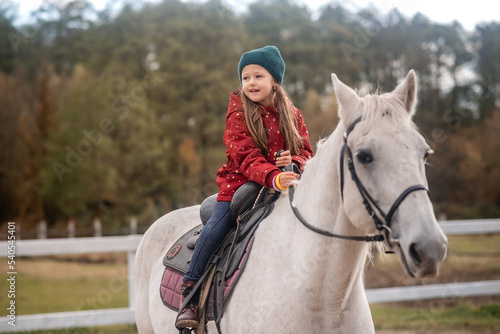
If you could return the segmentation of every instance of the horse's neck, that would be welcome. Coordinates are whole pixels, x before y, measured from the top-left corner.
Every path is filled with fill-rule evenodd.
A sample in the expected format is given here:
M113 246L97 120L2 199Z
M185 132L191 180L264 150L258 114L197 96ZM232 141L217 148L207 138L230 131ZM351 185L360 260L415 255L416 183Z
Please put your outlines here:
M271 314L276 320L295 330L300 327L300 332L306 332L312 328L312 332L325 333L369 333L373 332L368 305L363 289L362 274L368 247L365 243L329 238L305 228L294 215L290 207L286 192L276 203L273 213L263 221L257 230L251 256L248 261L246 272L240 280L239 287L232 298L234 312L232 316L238 316L239 309L247 309L249 304L256 308L254 314ZM353 226L344 213L338 182L338 154L341 150L334 145L342 138L331 138L308 164L295 191L294 204L309 223L319 228L335 233L348 235L353 234ZM258 328L259 323L257 318L255 323ZM248 310L243 316L248 317Z
M335 233L341 234L346 232L345 230L352 226L347 219L343 210L339 182L339 157L341 149L341 132L338 128L321 146L314 158L308 163L295 192L294 205L300 206L300 210L305 219L315 220L315 226L329 231Z
M338 129L327 140L314 158L309 162L295 191L294 204L303 216L311 225L340 235L357 235L364 232L358 230L348 219L343 209L339 183L339 155L341 150L342 134ZM368 248L367 244L358 242L326 237L309 230L305 230L300 225L295 231L300 237L308 240L301 243L304 252L314 253L316 260L309 262L318 268L311 268L315 282L311 282L322 289L331 289L331 293L340 294L339 298L333 299L345 305L354 286L360 282Z

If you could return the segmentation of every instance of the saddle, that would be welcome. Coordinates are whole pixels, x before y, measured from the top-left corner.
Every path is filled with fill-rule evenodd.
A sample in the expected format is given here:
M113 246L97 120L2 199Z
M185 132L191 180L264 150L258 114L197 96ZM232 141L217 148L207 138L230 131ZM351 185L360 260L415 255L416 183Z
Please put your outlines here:
M236 191L230 206L231 219L237 223L235 227L227 235L209 262L200 282L208 276L212 276L211 289L205 309L208 320L216 320L217 327L222 315L223 305L244 269L254 239L253 235L262 220L272 212L274 204L280 193L252 182L247 182ZM203 228L212 213L216 203L216 194L207 198L202 204L200 210L200 217L203 222L186 233L173 244L163 259L165 268L160 288L160 293L163 304L177 312L180 307L180 288L183 276L187 271L196 243Z

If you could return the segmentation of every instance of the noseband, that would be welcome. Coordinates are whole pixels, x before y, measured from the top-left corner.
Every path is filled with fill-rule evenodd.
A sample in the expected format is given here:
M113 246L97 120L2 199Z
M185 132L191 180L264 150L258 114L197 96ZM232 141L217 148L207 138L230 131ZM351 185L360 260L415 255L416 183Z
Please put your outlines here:
M348 236L335 234L318 228L311 225L301 216L297 208L292 205L294 191L293 186L289 186L289 192L290 204L294 213L299 220L303 224L308 228L322 235L349 240L370 242L373 241L386 241L386 246L392 248L394 244L398 243L397 239L392 238L391 220L395 212L404 199L411 193L415 191L422 190L426 191L429 196L429 191L424 185L417 185L411 186L402 192L393 204L387 214L380 208L361 182L356 172L352 152L347 142L348 137L356 125L361 121L361 117L351 124L344 134L344 143L340 155L340 187L342 202L344 198L343 194L344 182L344 157L347 153L347 166L353 180L356 185L363 200L365 208L374 221L376 227L381 233L381 234L364 236ZM378 213L375 213L374 206ZM382 233L385 231L385 238Z

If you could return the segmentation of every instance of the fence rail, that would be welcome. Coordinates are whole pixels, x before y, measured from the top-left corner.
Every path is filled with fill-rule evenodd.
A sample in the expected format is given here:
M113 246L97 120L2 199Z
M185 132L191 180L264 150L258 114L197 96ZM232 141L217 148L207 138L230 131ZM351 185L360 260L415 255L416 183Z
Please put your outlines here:
M22 240L16 242L16 257L29 256L117 252L127 252L127 261L129 304L127 308L106 309L29 315L16 315L15 327L8 324L10 318L3 316L0 320L0 332L14 332L38 330L63 329L79 327L87 327L135 323L134 314L134 282L133 271L135 252L142 237L141 235L128 235L130 236L75 238L35 240ZM407 301L424 299L465 297L500 294L500 280L416 286L367 289L366 293L369 303L381 303ZM451 221L440 222L443 231L449 235L500 234L500 219L487 219L485 220ZM8 250L9 241L1 241L0 249ZM7 252L0 252L0 258L9 256Z
M74 220L68 220L65 230L64 228L48 229L47 221L43 220L38 222L35 230L24 230L19 223L16 227L16 240L27 239L67 238L84 237L100 237L104 235L108 236L127 235L132 235L140 233L144 233L148 226L139 226L137 217L133 216L130 218L128 226L123 226L119 228L105 229L100 219L98 218L93 219L92 226L82 227L77 228ZM0 232L0 240L6 240L8 235L9 234Z

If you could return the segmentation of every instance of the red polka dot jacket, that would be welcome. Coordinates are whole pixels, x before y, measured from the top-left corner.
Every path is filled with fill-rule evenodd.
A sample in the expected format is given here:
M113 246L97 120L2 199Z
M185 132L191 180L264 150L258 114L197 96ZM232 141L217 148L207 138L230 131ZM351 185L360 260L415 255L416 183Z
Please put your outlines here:
M275 153L282 149L287 150L284 146L284 138L279 129L279 114L274 106L262 106L261 113L265 128L268 132L268 155L264 156L252 137L246 125L240 94L239 90L232 92L229 102L224 137L226 148L227 162L217 171L217 184L220 189L217 201L231 201L232 197L237 189L249 180L271 188L273 187L273 180L281 171L276 165ZM297 128L303 139L300 155L293 155L292 160L302 171L307 160L311 158L313 154L309 139L308 131L304 122L302 112L295 107Z

